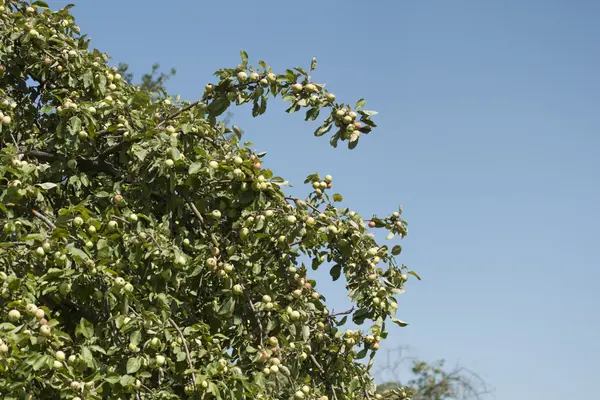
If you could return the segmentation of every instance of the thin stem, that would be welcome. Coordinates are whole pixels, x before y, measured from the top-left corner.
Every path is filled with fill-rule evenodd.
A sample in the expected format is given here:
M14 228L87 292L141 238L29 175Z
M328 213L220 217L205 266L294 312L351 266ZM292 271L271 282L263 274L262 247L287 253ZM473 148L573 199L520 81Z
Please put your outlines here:
M189 368L193 370L193 365L187 344L187 343L182 331L172 318L169 318L168 320L172 326L176 329L179 335L182 340ZM196 385L196 381L195 374L192 374L192 380L195 387Z
M55 224L50 221L50 219L49 219L40 212L35 210L32 210L32 214L41 220L49 227L53 230L57 228L56 227Z

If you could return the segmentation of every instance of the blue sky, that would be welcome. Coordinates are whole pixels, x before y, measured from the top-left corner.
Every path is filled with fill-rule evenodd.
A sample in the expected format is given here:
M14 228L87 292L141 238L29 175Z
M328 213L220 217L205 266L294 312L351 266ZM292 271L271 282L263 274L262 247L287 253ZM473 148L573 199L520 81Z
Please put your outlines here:
M365 96L369 109L377 109L379 128L363 140L355 151L329 148L327 139L311 136L316 126L284 113L282 103L275 102L271 113L253 120L248 109L234 109L234 123L243 127L257 148L270 152L264 165L297 185L293 193L302 193L302 179L314 171L333 174L335 189L344 195L345 203L366 216L376 213L387 214L402 204L411 229L399 259L419 272L425 280L410 282L400 301L399 317L411 326L393 331L383 350L406 344L415 350L411 353L430 361L442 357L476 371L496 388L496 399L596 399L597 360L600 356L600 299L599 210L600 132L600 24L600 3L592 1L522 0L484 1L365 1L239 2L105 0L101 2L79 1L74 11L82 30L91 36L94 46L129 64L138 77L155 62L179 69L168 89L186 99L197 99L217 68L237 65L242 47L256 64L262 58L279 70L291 66L308 66L313 55L320 61L314 80L326 83L339 99L353 102ZM335 309L345 306L342 287L320 284ZM65 1L48 1L54 8Z

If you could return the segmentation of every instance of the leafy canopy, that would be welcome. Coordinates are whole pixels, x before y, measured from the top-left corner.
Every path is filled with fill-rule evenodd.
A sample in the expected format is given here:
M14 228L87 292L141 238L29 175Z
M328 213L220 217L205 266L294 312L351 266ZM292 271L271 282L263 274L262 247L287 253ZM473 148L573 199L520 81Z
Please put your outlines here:
M299 67L277 74L261 60L257 69L250 66L245 51L238 67L216 71L217 83L207 85L200 101L184 102L129 84L99 50L88 51L89 39L80 34L68 7L53 13L43 1L0 0L0 220L0 392L5 398L140 399L370 399L377 395L369 371L381 338L386 338L386 321L407 325L394 317L398 304L393 296L402 292L409 271L394 260L402 248L377 244L360 215L336 204L343 196L331 193L333 178L312 173L305 182L313 186L305 199L286 196L284 180L261 166L265 154L255 153L241 138L241 130L217 119L231 106L252 102L254 117L265 113L269 98L279 97L291 104L287 112L306 110L307 121L327 114L314 134L321 137L332 130L331 145L345 140L352 149L375 126L361 99L354 108L340 103L320 84L312 82L307 72ZM325 300L299 259L304 256L312 260L311 269L327 265L334 281L342 277L355 308L341 316L328 313ZM407 231L399 210L386 218L370 218L368 227L389 229L391 237L403 237ZM340 329L349 316L365 330L355 331Z

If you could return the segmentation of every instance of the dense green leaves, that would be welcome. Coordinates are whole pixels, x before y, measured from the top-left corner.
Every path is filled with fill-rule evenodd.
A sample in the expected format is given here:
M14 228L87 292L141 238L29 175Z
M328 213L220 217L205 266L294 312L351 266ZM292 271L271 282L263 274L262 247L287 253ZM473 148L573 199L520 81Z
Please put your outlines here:
M311 186L305 198L288 197L283 189L289 184L262 165L268 159L243 142L242 130L218 119L233 105L252 103L254 117L265 113L270 98L279 97L289 102L288 112L305 111L307 121L325 116L315 135L324 135L335 127L331 142L347 141L352 149L375 125L369 113L339 102L300 67L277 74L262 60L257 68L249 66L248 53L241 51L242 63L238 67L216 71L217 82L207 85L200 101L188 102L166 95L163 84L146 75L141 86L131 85L125 67L109 68L106 54L91 49L66 8L52 13L43 2L4 1L0 27L0 214L0 392L45 399L59 392L65 398L178 398L268 399L311 398L366 399L374 397L374 386L367 366L359 360L374 354L387 334L385 324L397 311L396 295L403 291L408 269L394 261L400 247L379 246L369 228L386 228L394 237L407 235L406 224L398 213L366 221L354 211L338 207L343 195L331 192L333 177L311 174L305 182ZM332 315L300 257L310 257L312 269L329 268L335 284L344 285L355 308L344 316ZM348 315L361 330L340 330Z

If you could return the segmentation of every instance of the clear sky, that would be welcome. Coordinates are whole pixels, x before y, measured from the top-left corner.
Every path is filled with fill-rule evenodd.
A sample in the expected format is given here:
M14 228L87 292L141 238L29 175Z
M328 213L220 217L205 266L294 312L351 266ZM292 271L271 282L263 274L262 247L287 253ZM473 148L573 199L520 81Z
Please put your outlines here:
M238 65L240 48L246 49L256 64L262 58L279 70L291 66L308 66L313 55L320 61L314 79L325 83L342 100L368 99L368 109L377 109L379 128L362 140L356 151L329 148L328 139L311 136L316 126L284 113L280 102L264 117L253 120L248 109L234 109L234 123L242 126L258 148L270 152L264 164L297 185L292 191L302 193L302 178L315 171L333 174L335 189L344 195L345 202L367 217L374 213L388 214L402 203L411 230L399 259L421 273L423 282L411 281L400 299L399 317L411 326L394 329L384 350L407 344L415 350L413 354L428 360L443 358L476 371L497 389L493 398L516 400L598 399L597 377L600 354L600 240L597 232L600 225L600 24L600 2L579 0L541 0L317 1L287 2L107 0L78 2L74 12L83 31L90 34L94 46L129 64L138 77L155 62L179 70L167 87L187 99L197 99L216 69ZM336 309L344 307L343 290L336 285L320 286ZM64 1L50 0L51 7L62 6Z

